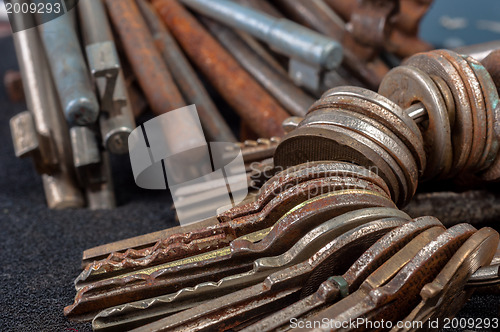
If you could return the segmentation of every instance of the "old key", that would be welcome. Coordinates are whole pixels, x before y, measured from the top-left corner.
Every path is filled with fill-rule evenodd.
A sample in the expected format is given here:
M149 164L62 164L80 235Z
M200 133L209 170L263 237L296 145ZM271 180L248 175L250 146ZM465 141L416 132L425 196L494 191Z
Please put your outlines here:
M459 224L447 230L425 246L412 258L405 264L399 267L395 275L382 275L388 271L379 269L362 283L359 290L316 315L312 319L321 321L325 316L335 322L353 321L359 318L367 319L364 326L357 326L358 329L366 329L370 322L385 320L395 321L405 316L418 303L418 297L414 296L419 293L423 286L434 278L445 265L454 253L476 230L468 224ZM394 310L395 306L399 310Z
M253 263L253 267L250 271L226 277L218 281L212 281L199 284L193 287L187 287L173 294L160 296L155 298L134 302L107 309L97 315L93 321L94 330L105 330L111 328L138 326L142 323L161 318L182 308L193 307L207 300L248 286L262 281L269 275L279 270L306 260L313 256L316 252L333 239L353 228L372 221L378 220L385 221L389 219L396 219L411 220L404 212L390 208L367 208L346 213L332 219L311 230L299 240L286 252L277 256L258 258ZM191 277L187 274L186 278Z
M297 301L304 286L318 287L324 279L320 278L325 274L330 275L346 270L367 248L386 233L406 222L402 220L392 220L384 222L375 221L358 227L333 240L306 261L271 274L264 282L221 297L196 307L162 319L143 327L144 331L187 330L193 331L214 330L224 330L267 311L279 309L285 305L281 300L286 297L287 301Z
M350 293L354 292L365 279L381 265L383 270L388 272L393 271L388 268L389 262L381 264L405 246L405 250L400 252L408 252L406 260L401 259L402 264L406 263L420 249L445 230L437 219L430 217L423 217L407 223L389 232L381 238L373 245L341 276L332 276L322 283L316 292L246 328L244 332L257 331L268 331L276 329L289 323L291 318L298 318L312 311L316 311L320 308L341 298L345 297Z
M290 209L308 199L326 192L342 189L370 189L388 196L388 188L382 179L376 174L362 167L345 163L310 163L303 165L299 165L289 170L285 170L272 178L264 185L255 201L234 208L222 213L218 216L219 224L187 233L175 234L159 241L154 246L138 250L130 249L123 253L112 253L107 259L95 262L87 267L74 282L77 290L92 281L108 278L121 273L125 273L149 266L149 267L227 246L233 240L240 236L271 226Z
M270 254L280 254L292 246L300 237L301 233L316 226L329 219L349 211L369 207L396 207L387 197L372 191L364 190L341 190L313 198L297 206L285 214L269 231L267 235L263 232L261 237L256 237L254 241L261 240L257 243L243 240L235 240L231 242L230 246L194 259L189 257L182 262L173 262L160 265L104 280L100 280L80 288L73 305L65 308L65 315L75 315L106 308L115 305L172 292L187 286L194 286L200 282L218 280L226 274L225 270L230 270L239 273L238 268L243 269L241 257L252 257ZM184 275L188 270L191 274L191 278L186 279ZM233 267L228 262L236 262ZM199 275L198 279L193 276Z
M440 319L439 321L446 317L451 318L457 313L472 294L471 288L465 289L465 285L471 276L479 267L487 265L492 259L499 241L499 236L497 232L490 228L482 228L474 234L462 245L432 282L424 286L420 293L422 300L405 319L406 322L425 322L430 319L433 320ZM408 328L398 329L394 328L393 331L408 331ZM407 327L412 324L404 324Z

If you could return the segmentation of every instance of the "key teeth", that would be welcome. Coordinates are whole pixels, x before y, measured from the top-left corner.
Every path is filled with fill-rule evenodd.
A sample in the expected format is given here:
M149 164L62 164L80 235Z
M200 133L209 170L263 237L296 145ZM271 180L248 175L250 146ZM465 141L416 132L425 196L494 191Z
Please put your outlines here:
M189 244L198 239L200 233L192 232L187 233L179 233L173 234L164 239L159 240L152 246L143 249L137 250L131 248L122 253L120 252L114 252L109 254L107 258L103 260L97 261L87 267L84 271L92 269L91 267L103 265L109 262L119 262L129 258L130 259L141 259L145 258L150 255L159 250L169 249L172 246L178 244ZM207 228L207 232L212 232L211 228ZM218 233L215 233L211 236L218 235Z
M164 248L158 249L143 257L131 258L133 257L125 257L119 261L110 260L108 259L95 262L89 266L79 275L75 281L75 285L78 289L78 284L85 281L96 272L103 271L109 272L123 269L141 267L146 267L154 263L167 263L177 259L181 259L186 255L190 253L196 249L194 244L190 243L173 243ZM217 249L218 245L207 245L200 253L210 250ZM220 238L218 242L223 243Z
M225 277L217 282L207 282L198 284L193 287L186 287L172 294L149 299L134 302L130 302L122 305L106 309L97 314L94 319L95 320L100 317L111 317L115 315L124 312L138 310L146 310L153 306L157 304L167 304L171 303L175 301L184 294L199 292L201 288L202 289L219 288L224 282Z
M85 296L93 291L97 291L102 287L108 288L111 286L114 288L125 287L130 284L139 281L151 283L155 281L156 277L161 276L161 274L154 274L149 275L143 274L136 274L117 279L113 279L109 280L106 284L93 284L87 285L78 290L73 304L65 308L65 315L72 315L78 308ZM222 279L217 282L207 282L199 284L193 287L186 287L176 292L171 301L166 302L171 302L173 301L184 293L189 292L193 292L202 287L219 287L223 282L224 284L224 279Z

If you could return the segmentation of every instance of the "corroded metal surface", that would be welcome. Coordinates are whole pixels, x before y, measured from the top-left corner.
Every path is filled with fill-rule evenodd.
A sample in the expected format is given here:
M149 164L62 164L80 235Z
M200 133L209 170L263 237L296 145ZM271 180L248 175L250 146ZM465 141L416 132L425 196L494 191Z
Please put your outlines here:
M334 238L353 228L372 221L399 218L397 219L409 220L408 216L398 210L389 208L367 208L346 213L329 220L310 231L299 240L286 252L277 256L257 258L253 263L253 267L250 271L226 277L218 281L201 283L193 287L187 287L175 293L141 301L130 303L107 309L99 314L93 322L94 328L104 329L111 326L120 328L140 326L142 321L158 319L172 312L172 307L193 307L213 297L224 295L228 293L262 281L269 275L279 270L306 260ZM127 319L120 318L117 322L115 317L122 316L126 312Z
M244 6L225 0L214 1L208 0L180 0L191 9L202 14L217 20L233 28L245 31L268 44L274 49L284 55L302 62L329 70L337 68L342 59L342 47L337 41L309 29L286 19L277 19L271 16Z
M343 276L329 278L323 282L315 293L310 295L280 311L244 329L245 332L256 331L268 331L279 327L289 322L290 317L299 317L328 303L331 303L355 291L364 280L374 271L387 260L415 237L430 228L435 230L427 232L428 242L433 238L432 234L438 234L440 223L436 219L430 218L425 218L409 222L387 233L369 248L349 269Z
M141 14L134 1L129 0L121 1L106 0L105 2L113 24L119 35L129 61L139 82L153 112L160 114L185 106L184 101L172 78L172 77L156 47L155 43Z
M48 21L39 26L40 33L48 60L48 64L58 93L60 103L67 121L71 125L92 125L97 119L100 111L99 104L95 95L89 78L86 61L81 50L77 33L74 23L74 10L73 12ZM37 18L42 21L46 16L50 18L50 13L42 11Z
M208 302L196 307L168 317L142 327L146 331L157 331L186 329L202 327L206 329L224 330L235 325L232 321L233 315L230 309L239 309L238 311L245 314L246 320L266 311L265 306L257 310L254 304L260 299L268 299L279 298L284 294L291 292L298 294L304 284L315 283L315 276L325 268L334 273L348 268L356 259L365 250L379 238L392 229L405 223L391 220L385 223L373 222L356 228L335 239L318 251L318 253L305 262L284 269L269 276L264 282ZM279 303L275 303L278 308L284 306Z
M5 72L3 79L3 83L5 87L8 97L11 102L21 102L25 100L25 96L23 88L22 76L20 71L9 70Z
M389 69L379 58L373 55L373 51L364 47L357 45L350 34L346 32L345 24L339 19L335 17L335 13L329 13L329 8L317 1L301 0L280 0L275 2L280 5L293 19L300 23L335 39L341 41L344 48L344 56L343 63L353 74L361 79L371 88L376 89L383 77Z
M475 230L471 225L461 224L451 228L423 247L419 251L409 255L402 262L398 262L395 268L379 269L360 285L359 290L343 300L324 310L313 318L318 319L326 317L340 321L365 317L369 320L374 321L381 319L395 321L407 315L418 302L418 294L424 285L433 280L453 255L470 236L474 234ZM404 254L400 252L400 254L393 257L393 265ZM399 310L393 310L393 305L397 306Z
M202 125L207 134L208 138L215 141L228 142L235 142L236 140L231 130L220 113L194 70L173 37L163 24L160 17L149 2L142 0L137 2L138 7L143 16L157 46L162 55L175 82L188 103L196 104Z
M201 25L196 21L194 17L175 0L155 0L153 3L161 16L163 20L189 57L209 80L217 90L251 128L262 137L283 136L283 130L280 125L287 117L287 113L237 62L234 58L227 53Z
M298 116L304 116L309 108L315 100L294 84L291 80L277 71L247 45L233 30L207 18L202 18L201 21L221 44L225 47L228 52L232 54L239 63L287 110L290 114Z
M420 294L422 300L405 319L407 321L426 321L430 319L443 322L445 318L451 318L455 316L472 294L472 289L464 289L465 284L477 269L490 263L499 242L499 236L497 232L490 228L483 228L471 236L456 252L431 283L427 284L421 289ZM400 331L410 329L401 329Z
M195 269L212 264L236 259L243 256L250 257L257 255L279 254L288 249L296 241L300 238L301 231L314 227L329 219L349 211L373 206L394 207L393 203L382 195L364 190L345 190L319 196L298 205L283 216L272 228L267 235L263 236L257 244L244 239L237 239L231 242L227 250L222 249L215 253L209 254L194 261L188 260L183 265L179 265L175 262L168 267L161 265L110 279L95 282L80 289L75 299L74 305L65 309L65 315L73 315L104 308L114 305L149 297L158 292L168 293L182 288L183 281L187 281L185 277L172 278L171 274L178 275L188 269ZM212 273L214 278L219 278L228 264L214 267ZM191 287L204 280L197 279L195 284L190 277ZM205 279L208 272L206 267L202 271Z

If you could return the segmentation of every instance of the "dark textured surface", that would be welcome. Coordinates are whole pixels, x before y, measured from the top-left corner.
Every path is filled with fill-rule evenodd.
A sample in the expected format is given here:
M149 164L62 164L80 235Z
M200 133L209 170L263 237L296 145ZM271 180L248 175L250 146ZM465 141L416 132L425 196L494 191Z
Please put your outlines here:
M90 211L86 210L52 211L47 209L39 176L35 173L31 161L15 159L8 122L13 115L25 109L24 105L7 103L4 88L0 87L0 254L0 331L91 331L90 324L79 324L68 321L62 314L63 307L72 303L75 293L72 282L79 272L82 251L94 246L166 228L175 224L169 196L166 192L144 191L134 185L128 156L113 159L115 185L119 207L112 211ZM499 296L488 295L474 298L461 313L461 317L497 317L500 310ZM17 67L12 51L12 40L0 38L0 79L6 70Z

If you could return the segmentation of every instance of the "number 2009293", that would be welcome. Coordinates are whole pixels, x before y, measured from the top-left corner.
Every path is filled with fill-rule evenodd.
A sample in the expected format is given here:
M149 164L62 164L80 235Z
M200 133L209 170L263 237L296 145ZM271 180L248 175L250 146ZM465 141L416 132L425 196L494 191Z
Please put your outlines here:
M45 14L43 13L52 14L57 14L61 13L62 9L61 3L56 2L54 3L47 2L31 3L28 2L16 3L5 2L5 6L7 14L30 14L28 13L37 14Z

